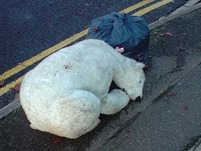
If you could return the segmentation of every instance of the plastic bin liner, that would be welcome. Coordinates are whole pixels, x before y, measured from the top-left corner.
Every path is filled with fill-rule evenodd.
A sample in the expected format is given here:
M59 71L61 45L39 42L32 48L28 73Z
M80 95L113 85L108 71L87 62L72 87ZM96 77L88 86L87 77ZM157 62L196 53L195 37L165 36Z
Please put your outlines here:
M110 45L125 56L136 60L142 62L146 64L147 62L147 55L149 47L149 38L150 40L149 32L149 28L147 23L143 18L138 16L134 16L124 13L113 12L113 13L94 19L89 27L89 29L86 38L89 39L99 39L104 41Z

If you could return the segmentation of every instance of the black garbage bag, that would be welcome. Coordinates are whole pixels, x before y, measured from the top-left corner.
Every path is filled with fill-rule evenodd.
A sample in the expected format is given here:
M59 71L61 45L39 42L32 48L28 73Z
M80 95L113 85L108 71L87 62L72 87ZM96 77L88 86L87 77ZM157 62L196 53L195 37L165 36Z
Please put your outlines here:
M135 59L137 61L143 62L145 65L147 62L147 54L149 47L149 38L150 40L149 32L149 28L147 23L143 18L138 16L134 16L124 13L113 12L113 13L94 19L89 27L88 33L86 37L88 39L99 39L104 41L116 49L125 56L131 58Z

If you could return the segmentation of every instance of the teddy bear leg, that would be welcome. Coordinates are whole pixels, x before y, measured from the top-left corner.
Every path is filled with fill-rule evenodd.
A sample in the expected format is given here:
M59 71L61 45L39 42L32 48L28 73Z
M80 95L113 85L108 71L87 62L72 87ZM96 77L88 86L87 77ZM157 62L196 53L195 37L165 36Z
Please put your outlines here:
M105 114L107 115L114 114L118 112L122 109L128 104L129 100L129 98L127 94L121 90L119 89L115 89L113 90L109 93L108 94L101 102L101 114Z
M27 112L29 119L31 123L31 128L36 129L54 134L60 136L73 139L77 138L83 135L92 130L98 125L100 121L99 119L101 106L101 102L99 98L97 96L90 92L85 90L80 90L74 89L76 90L70 90L60 95L61 96L56 98L48 108L41 109L40 113L37 114L33 114L34 112Z
M61 135L68 138L76 138L92 130L97 126L100 121L99 119L101 104L100 99L90 92L85 90L70 90L66 95L66 100L64 97L64 101L59 104L58 108L60 113L59 116L63 118L59 120L64 122L61 123L61 125L64 125L62 134ZM61 129L57 130L60 131L60 130Z

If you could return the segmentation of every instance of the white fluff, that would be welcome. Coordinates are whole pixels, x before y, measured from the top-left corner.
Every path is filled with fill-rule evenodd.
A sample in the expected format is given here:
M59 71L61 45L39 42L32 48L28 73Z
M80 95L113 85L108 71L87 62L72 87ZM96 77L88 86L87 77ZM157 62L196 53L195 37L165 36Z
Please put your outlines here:
M136 62L137 61L125 57L117 52L111 47L103 41L88 39L80 42L72 46L64 48L46 58L37 66L32 70L26 74L21 85L20 96L21 103L28 119L31 123L32 128L69 138L76 138L90 131L96 127L100 121L99 118L100 113L103 114L113 114L119 111L127 105L130 99L134 100L138 96L142 96L142 92L145 79L143 70L144 64ZM110 84L111 84L112 80L123 90L115 89L108 93Z

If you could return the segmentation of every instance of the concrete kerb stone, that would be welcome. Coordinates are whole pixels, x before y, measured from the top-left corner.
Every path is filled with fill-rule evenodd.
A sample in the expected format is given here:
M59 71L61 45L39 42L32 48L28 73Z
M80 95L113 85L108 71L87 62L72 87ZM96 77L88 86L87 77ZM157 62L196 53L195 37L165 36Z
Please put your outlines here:
M20 106L21 106L21 104L19 98L15 100L6 106L1 109L0 110L0 119L7 115L13 111Z
M187 151L201 151L201 138L199 139L198 140L194 145L195 146L193 146Z
M150 30L154 29L168 22L169 22L174 19L181 16L193 11L197 10L197 9L201 8L201 3L200 3L198 4L197 4L191 7L186 7L183 9L182 10L179 8L168 16L167 17L163 17L158 20L159 21L154 22L149 25Z
M182 6L175 11L170 14L172 15L177 14L177 13L185 11L186 9L191 7L198 3L200 0L190 0L187 2Z
M198 3L199 2L201 1L199 0L190 0L187 2L185 2L187 3L183 6L190 7Z
M186 14L192 11L194 11L200 8L201 8L201 3L197 4L198 0L192 0L188 1L185 5L187 6L191 6L192 7L185 7L185 9L179 10L179 8L173 12L173 13L166 17L161 18L157 21L150 24L149 26L150 30L151 30L160 26L178 17ZM4 117L16 109L20 106L21 106L21 104L19 98L15 100L6 106L1 109L0 110L0 119ZM192 6L194 4L195 4L197 5Z

